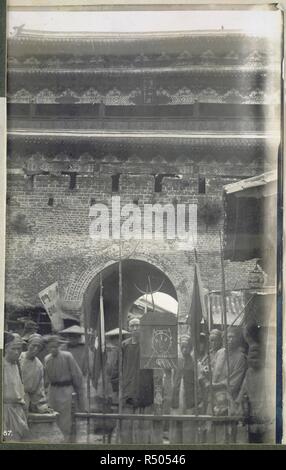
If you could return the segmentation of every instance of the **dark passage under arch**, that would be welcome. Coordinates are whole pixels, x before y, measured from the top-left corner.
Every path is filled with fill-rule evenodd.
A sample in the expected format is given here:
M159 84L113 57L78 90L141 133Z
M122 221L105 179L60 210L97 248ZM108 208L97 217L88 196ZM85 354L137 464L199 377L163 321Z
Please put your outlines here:
M123 286L122 299L123 325L126 329L126 322L128 313L135 300L136 300L142 295L138 289L146 291L149 276L153 289L155 290L161 285L160 292L168 294L177 301L176 291L168 276L155 266L145 261L128 259L122 261L122 282ZM115 263L105 268L92 280L86 291L84 298L84 311L90 328L96 328L99 308L100 280L100 273L102 277L105 315L105 329L108 330L118 327L119 297L119 264Z

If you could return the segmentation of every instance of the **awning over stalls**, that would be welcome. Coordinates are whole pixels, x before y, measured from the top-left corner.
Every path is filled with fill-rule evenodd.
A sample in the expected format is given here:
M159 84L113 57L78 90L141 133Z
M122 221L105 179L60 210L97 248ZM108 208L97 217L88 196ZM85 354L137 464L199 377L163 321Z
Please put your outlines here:
M263 258L266 244L266 238L275 242L275 235L276 211L277 179L276 171L271 171L258 176L246 179L224 186L225 222L224 230L225 236L225 241L224 258L233 261L243 261L256 258ZM272 210L269 210L271 204L273 204Z
M269 327L275 327L275 315L272 314L275 312L276 288L271 286L254 289L249 289L226 291L226 311L227 325L241 326L247 323L255 323L260 326ZM207 298L207 305L210 318L210 322L211 328L215 327L219 327L223 325L223 297L221 291L209 291Z

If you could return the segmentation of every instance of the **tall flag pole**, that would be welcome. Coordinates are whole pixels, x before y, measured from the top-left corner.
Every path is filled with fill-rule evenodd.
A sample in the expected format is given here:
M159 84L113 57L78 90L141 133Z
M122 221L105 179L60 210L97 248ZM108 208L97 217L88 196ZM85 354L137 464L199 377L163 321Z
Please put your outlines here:
M103 290L102 278L102 274L100 272L100 342L101 350L102 354L104 354L106 350L105 337L105 326L104 309Z
M101 360L102 385L103 399L103 414L106 410L106 401L105 403L106 395L106 355L105 332L105 327L104 310L103 287L102 279L102 275L100 272L100 297L99 320L99 352ZM103 440L105 443L105 421L103 424Z
M119 368L119 393L118 410L119 414L122 414L123 402L123 371L122 338L122 325L123 321L122 304L123 301L122 296L122 289L123 291L122 282L122 255L121 238L119 241L119 300L119 315L118 319L119 331L119 356L118 360ZM119 420L119 444L121 440L122 422L123 421Z
M193 347L195 368L194 369L195 386L194 390L195 412L198 416L199 387L198 370L198 361L199 357L201 321L203 320L207 324L208 317L205 305L203 288L201 278L196 248L194 249L195 261L194 279L193 286L193 291L191 305L189 313L187 320L187 324L189 324L191 332L191 338Z
M197 259L197 255L196 250L194 250L195 258L195 267L192 298L191 305L188 317L187 322L190 326L192 343L194 355L194 373L195 383L194 392L195 410L195 414L198 415L198 392L199 388L198 379L198 353L200 337L200 325L202 317L201 303L200 300L199 285L198 270Z
M222 304L223 308L222 310L223 316L224 338L224 344L226 356L227 376L227 381L228 403L228 413L229 411L230 388L230 374L229 355L229 351L227 337L227 316L226 299L225 276L224 263L223 254L222 235L220 231L220 251L221 257L222 289Z
M91 388L90 379L90 367L89 346L89 337L88 333L89 321L86 310L85 305L84 306L83 313L84 321L85 343L85 358L87 366L87 399L88 413L90 413L91 399L91 391L90 386ZM87 424L88 443L90 440L90 419L88 419Z

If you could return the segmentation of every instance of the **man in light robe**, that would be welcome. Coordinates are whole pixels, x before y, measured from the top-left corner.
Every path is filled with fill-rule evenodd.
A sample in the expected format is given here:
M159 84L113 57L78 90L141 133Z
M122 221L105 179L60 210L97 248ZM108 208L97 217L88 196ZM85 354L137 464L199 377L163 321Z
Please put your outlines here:
M37 354L44 348L44 340L40 334L32 334L27 341L28 345L28 349L26 352L22 352L19 361L21 369L25 393L25 400L28 411L36 413L47 413L51 411L48 406L44 386L44 368L42 362L38 359Z
M19 358L22 351L22 347L23 341L18 334L5 333L4 337L5 351L3 373L4 371L3 384L4 421L3 432L5 440L16 441L20 441L27 437L29 431L27 421L25 401L25 393L19 366Z
M50 353L45 358L45 380L48 387L48 403L53 409L59 413L58 418L58 425L64 435L66 441L70 441L72 428L72 394L76 392L76 405L79 410L84 410L85 406L83 383L83 375L76 361L70 352L66 351L60 350L61 341L58 336L53 335L48 338L48 345Z
M192 349L191 344L191 339L189 335L185 334L181 336L180 341L181 357L178 358L178 367L172 371L173 379L171 410L171 414L178 415L195 414L195 365L193 357L191 353ZM183 421L185 422L176 421L172 421L170 427L170 444L192 444L196 443L197 425L193 422Z
M223 392L225 393L229 392L231 400L236 399L240 391L247 367L247 358L240 348L240 331L234 327L228 327L227 335L229 362L229 377L228 376L227 357L227 353L225 348L220 349L216 354L214 363L213 378L213 390L217 393ZM227 390L228 380L229 379L229 390ZM219 412L218 414L223 414Z
M83 338L84 332L84 328L78 325L74 325L70 327L63 330L59 332L61 336L63 336L64 340L67 341L66 350L70 352L73 356L78 364L84 376L87 376L88 370L88 364L86 350L85 345L85 341ZM90 361L92 359L91 353L89 354Z
M269 406L269 397L267 396L266 385L267 378L269 371L265 370L265 354L263 342L264 341L263 334L259 326L254 322L245 324L243 332L244 338L249 347L247 358L248 367L240 393L236 401L241 405L242 412L248 423L247 429L248 431L248 437L247 442L252 443L256 443L271 442L271 436L271 418Z
M216 356L217 352L221 349L222 345L222 338L221 331L217 329L210 330L208 341L208 349L205 353L203 357L199 361L199 369L198 367L199 375L199 380L203 391L204 411L207 414L212 414L210 381L211 381L213 374Z
M90 380L88 385L88 378L92 376L93 362L93 355L89 346L85 344L84 332L85 334L84 328L78 325L74 325L59 332L61 336L63 336L64 340L68 342L65 349L71 353L79 366L83 375L84 396L87 398L88 392L88 388L89 386L90 401L94 401L95 397L95 392L92 385ZM88 400L86 400L85 409L88 405Z
M214 413L217 415L233 415L237 414L235 403L241 389L247 367L247 359L245 355L241 350L240 345L241 336L238 327L229 327L227 332L228 352L228 366L227 363L227 355L226 348L220 349L216 354L214 364L212 389L214 393ZM229 441L231 442L235 439L235 435L230 435L224 424L216 424L216 441L217 443Z

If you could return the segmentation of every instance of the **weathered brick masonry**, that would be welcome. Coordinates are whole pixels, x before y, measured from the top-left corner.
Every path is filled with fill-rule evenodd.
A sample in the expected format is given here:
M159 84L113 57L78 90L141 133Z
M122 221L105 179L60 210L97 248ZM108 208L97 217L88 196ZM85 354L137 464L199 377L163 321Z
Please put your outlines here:
M154 45L147 72L135 59L149 50L149 40L139 36L137 44L129 40L127 57L118 39L115 53L95 36L91 41L101 52L95 55L109 63L102 69L102 61L90 63L91 57L90 46L73 36L63 44L59 38L35 37L26 30L9 41L10 68L7 93L10 98L8 155L6 296L8 305L18 309L21 304L33 307L39 306L38 291L58 280L65 311L81 318L85 309L94 325L97 310L98 290L98 273L102 273L107 293L111 298L106 308L108 326L116 327L118 304L118 270L119 242L93 240L89 235L90 207L98 202L111 206L112 196L121 196L121 204L134 203L142 210L144 204L198 204L198 257L205 287L219 290L221 281L220 252L220 232L223 226L222 190L225 184L262 173L272 165L277 143L270 132L275 132L273 117L279 107L265 95L266 76L271 75L273 88L267 87L268 96L275 93L279 68L274 55L271 72L265 57L262 40L255 38L250 39L230 32L214 34L212 47L206 38L200 40L200 49L196 35L189 34L183 45L167 35ZM138 295L134 283L144 283L150 272L155 284L165 278L162 290L178 299L180 318L184 319L190 306L194 259L194 253L180 248L176 241L163 242L130 240L122 242L123 270L123 302L125 315ZM227 289L245 287L248 272L253 266L253 261L246 263L226 263ZM177 64L176 57L183 53L185 46L196 55L193 63L190 57L184 65ZM245 70L245 60L256 52L256 59ZM237 59L225 59L234 46L237 50ZM158 59L169 47L170 57L162 62ZM78 54L83 61L79 73L75 65ZM205 54L211 47L215 57L209 58ZM52 58L57 62L53 65L45 66ZM119 61L121 71L113 72ZM203 129L207 129L206 135L199 134ZM122 81L122 72L128 77ZM200 85L199 72L203 78ZM239 57L240 48L244 55Z

